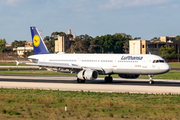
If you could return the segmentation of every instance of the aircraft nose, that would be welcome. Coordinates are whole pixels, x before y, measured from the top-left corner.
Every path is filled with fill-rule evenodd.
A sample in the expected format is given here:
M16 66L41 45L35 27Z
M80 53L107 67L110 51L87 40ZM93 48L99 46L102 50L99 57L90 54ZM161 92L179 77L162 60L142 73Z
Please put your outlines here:
M170 68L169 64L167 64L163 67L165 68L165 73L170 71L171 70L171 66Z

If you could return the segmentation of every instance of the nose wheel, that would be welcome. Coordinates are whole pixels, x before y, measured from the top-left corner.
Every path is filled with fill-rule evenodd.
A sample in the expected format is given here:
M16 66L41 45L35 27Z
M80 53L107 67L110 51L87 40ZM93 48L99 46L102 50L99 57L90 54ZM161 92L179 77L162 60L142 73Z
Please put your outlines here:
M155 81L151 80L150 79L149 84L154 84L154 82Z
M154 80L152 79L153 75L148 75L150 80L149 83L150 84L154 84Z

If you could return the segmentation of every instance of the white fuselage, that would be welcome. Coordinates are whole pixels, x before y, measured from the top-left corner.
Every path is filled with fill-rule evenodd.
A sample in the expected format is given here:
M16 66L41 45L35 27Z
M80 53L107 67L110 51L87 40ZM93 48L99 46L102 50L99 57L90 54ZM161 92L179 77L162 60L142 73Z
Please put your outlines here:
M68 65L73 67L73 65L79 66L83 68L98 69L102 69L104 72L104 74L150 74L150 75L166 73L170 70L170 66L164 61L164 59L156 55L144 54L96 54L66 54L61 53L57 54L46 54L34 55L27 57L30 59L36 59L38 64L57 64Z

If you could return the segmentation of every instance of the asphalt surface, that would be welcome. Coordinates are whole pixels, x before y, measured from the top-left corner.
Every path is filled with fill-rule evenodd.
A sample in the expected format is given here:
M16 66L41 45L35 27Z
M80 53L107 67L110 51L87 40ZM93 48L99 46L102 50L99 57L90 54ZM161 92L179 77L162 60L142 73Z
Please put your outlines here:
M13 75L1 74L0 77L0 81L20 82L31 82L48 83L64 83L69 84L67 83L74 84L100 84L117 85L130 85L137 86L135 85L148 86L175 86L180 87L180 80L170 80L154 79L154 84L149 85L149 80L147 79L128 79L116 78L112 78L115 80L111 83L105 83L104 78L99 78L96 80L88 80L84 83L77 83L76 78L76 77L58 76L35 75Z
M113 83L106 83L104 82L104 78L98 78L97 80L91 81L87 81L84 83L77 83L76 81L76 77L71 77L49 76L45 76L25 75L0 75L0 87L7 88L23 88L38 89L49 89L74 91L78 91L82 90L85 91L106 92L120 92L141 93L167 93L180 94L180 80L170 80L154 79L155 83L151 85L149 85L149 80L147 79L128 79L114 78L114 79Z

